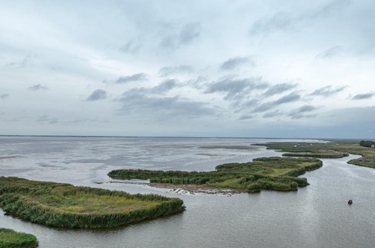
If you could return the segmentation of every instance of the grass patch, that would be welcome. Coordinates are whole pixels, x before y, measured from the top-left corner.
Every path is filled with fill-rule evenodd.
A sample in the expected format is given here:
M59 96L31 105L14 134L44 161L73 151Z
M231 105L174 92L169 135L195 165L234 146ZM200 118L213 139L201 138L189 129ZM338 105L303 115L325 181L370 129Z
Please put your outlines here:
M33 235L30 234L17 232L13 230L4 228L0 228L0 248L33 248L38 247L38 243L37 238Z
M108 228L126 225L138 222L184 211L183 201L176 198L169 198L157 195L143 195L139 194L133 195L124 192L85 187L76 187L69 184L64 184L48 182L41 182L12 177L0 177L0 205L6 213L28 221L54 227L79 228Z
M372 168L375 168L375 148L371 147L364 147L359 145L359 141L341 140L333 140L328 143L317 143L295 142L275 142L263 144L256 144L265 146L269 149L285 152L282 156L293 157L303 157L326 158L341 158L349 155L350 154L361 155L361 158L355 159L348 161L349 165L350 164Z
M286 158L272 157L270 158L259 158L247 163L235 163L225 164L217 166L215 171L205 172L169 171L137 170L117 170L111 171L108 175L114 179L149 179L151 183L184 184L195 184L206 185L215 188L233 189L237 190L246 191L250 193L259 192L263 189L267 190L286 191L295 191L298 187L303 187L308 185L306 178L298 178L296 177L303 174L307 171L319 168L323 165L320 160L311 158Z

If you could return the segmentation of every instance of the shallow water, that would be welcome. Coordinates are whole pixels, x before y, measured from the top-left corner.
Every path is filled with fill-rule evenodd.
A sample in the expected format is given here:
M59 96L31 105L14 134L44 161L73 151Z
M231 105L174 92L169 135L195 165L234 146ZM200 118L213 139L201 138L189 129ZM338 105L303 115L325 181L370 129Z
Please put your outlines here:
M0 213L0 226L34 234L40 242L40 248L55 247L221 247L372 247L375 241L375 221L373 211L375 196L373 189L375 185L375 170L346 164L347 160L354 157L330 160L323 160L324 167L305 175L311 185L296 192L283 193L267 191L259 194L217 195L180 195L165 189L158 189L140 185L111 183L106 174L112 169L125 168L196 170L212 170L218 164L230 162L246 162L256 157L269 156L279 156L279 153L248 145L272 140L201 138L110 138L0 137L0 176L15 176L38 180L65 182L82 185L144 193L156 193L183 199L187 208L185 213L115 229L107 230L59 230L25 222ZM348 199L353 199L353 206L347 206Z

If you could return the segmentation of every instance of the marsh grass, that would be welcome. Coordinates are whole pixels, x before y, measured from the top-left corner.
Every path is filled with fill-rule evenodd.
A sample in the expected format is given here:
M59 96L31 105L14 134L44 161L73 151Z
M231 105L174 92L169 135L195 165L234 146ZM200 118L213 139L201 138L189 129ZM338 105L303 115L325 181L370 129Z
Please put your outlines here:
M85 187L77 187L67 184L63 184L48 182L40 182L12 177L0 177L0 205L6 213L32 222L55 227L82 228L108 228L120 226L181 212L184 211L183 201L176 198L169 198L157 195L143 195L139 194L133 195L124 192Z
M294 142L274 142L263 144L256 144L259 145L263 145L267 147L267 149L277 150L282 152L286 152L282 156L293 157L303 157L326 158L340 158L348 156L352 154L363 156L361 158L355 159L348 161L349 164L372 168L375 168L375 148L371 147L364 147L359 145L359 141L341 140L333 140L328 143L316 143Z
M0 248L33 248L38 247L38 243L37 238L33 235L25 233L17 232L13 230L4 228L0 228Z
M114 179L149 179L151 183L188 184L196 184L205 185L216 188L242 190L250 193L259 192L262 190L291 191L295 191L299 187L303 187L308 185L306 178L298 178L296 177L303 174L307 171L316 169L321 167L322 163L320 160L311 158L287 158L271 157L269 158L259 158L247 163L235 163L225 164L217 166L215 171L205 172L169 171L135 170L117 170L111 171L108 175Z

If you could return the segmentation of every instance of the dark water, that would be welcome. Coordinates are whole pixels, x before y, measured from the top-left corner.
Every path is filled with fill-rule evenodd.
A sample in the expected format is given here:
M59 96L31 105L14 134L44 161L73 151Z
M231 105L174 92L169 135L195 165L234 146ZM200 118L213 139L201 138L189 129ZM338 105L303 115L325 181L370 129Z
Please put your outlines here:
M263 192L259 194L219 195L178 195L168 190L151 188L146 186L111 183L105 173L116 168L136 168L198 170L210 170L220 163L236 161L248 161L255 157L280 155L279 153L248 145L267 140L233 139L214 139L102 138L13 138L1 137L0 142L0 175L25 177L31 179L55 181L142 193L157 193L173 197L181 197L188 209L182 214L111 230L59 230L28 223L0 213L0 226L34 234L40 242L40 248L56 247L220 247L374 247L375 241L375 191L375 170L346 164L347 159L324 160L324 165L321 169L305 174L311 185L296 192L283 193L273 192ZM347 206L348 199L353 199L353 206ZM104 182L99 186L95 181Z

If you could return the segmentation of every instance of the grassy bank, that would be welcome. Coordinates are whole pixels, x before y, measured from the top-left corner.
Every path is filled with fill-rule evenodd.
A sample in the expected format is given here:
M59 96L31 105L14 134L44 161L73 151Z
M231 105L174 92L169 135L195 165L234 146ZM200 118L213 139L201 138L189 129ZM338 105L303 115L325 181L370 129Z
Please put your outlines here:
M48 182L41 182L12 177L0 177L0 207L8 214L32 222L54 227L79 228L108 228L126 225L171 214L182 212L185 208L182 200L175 198L169 198L157 195L132 195L124 192L84 187L76 187L69 184L64 184Z
M305 158L282 158L272 157L270 158L262 158L256 159L252 162L244 163L234 163L221 165L217 166L215 171L205 172L169 171L137 170L117 170L111 171L108 175L114 179L150 179L150 183L186 184L195 184L206 185L210 187L224 189L232 189L246 191L250 193L259 192L263 190L290 191L295 191L299 187L303 187L308 185L306 178L298 178L296 177L303 174L307 171L319 168L322 166L321 160Z
M38 247L38 243L37 239L34 235L23 233L17 232L13 230L10 229L0 228L0 248L33 248Z
M343 141L337 140L333 140L328 143L315 143L293 142L275 142L263 144L257 144L259 145L263 145L270 149L279 151L284 152L283 156L295 157L304 157L327 158L341 158L347 156L350 154L362 155L362 158L355 159L348 161L348 163L360 166L375 168L375 149L371 147L364 147L359 145L359 141L351 141L347 140Z

